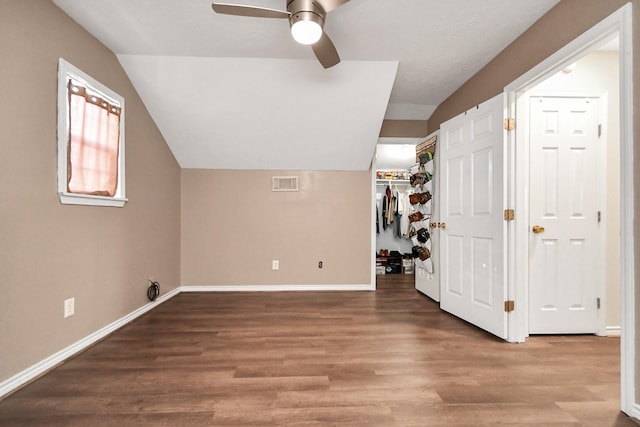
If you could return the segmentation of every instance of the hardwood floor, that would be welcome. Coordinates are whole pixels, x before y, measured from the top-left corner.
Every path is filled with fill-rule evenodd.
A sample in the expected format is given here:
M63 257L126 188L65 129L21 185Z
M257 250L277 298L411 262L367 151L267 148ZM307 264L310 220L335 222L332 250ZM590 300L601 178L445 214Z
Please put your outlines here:
M438 305L413 289L413 276L393 275L379 277L378 292L224 293L181 294L36 381L0 402L0 426L118 426L303 425L444 426L637 427L635 423L619 412L619 339L590 336L534 336L524 344L507 344L438 309Z

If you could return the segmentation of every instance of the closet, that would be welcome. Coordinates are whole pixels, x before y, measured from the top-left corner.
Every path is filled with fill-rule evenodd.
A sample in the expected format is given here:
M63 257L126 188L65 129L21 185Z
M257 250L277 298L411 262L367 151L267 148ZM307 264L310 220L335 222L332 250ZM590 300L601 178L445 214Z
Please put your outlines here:
M435 139L422 142L416 146L410 146L410 157L405 158L406 169L385 170L379 167L376 172L376 274L387 274L414 273L414 266L417 265L429 272L433 272L433 264L431 260L431 247L430 228L433 210L432 197L434 193L433 178Z
M393 179L379 179L380 175L385 176L385 171L378 171L376 184L376 274L389 274L412 273L414 268L410 258L412 245L408 235L408 221L404 211L408 211L410 186L408 178L409 170L404 171L394 171L401 177Z

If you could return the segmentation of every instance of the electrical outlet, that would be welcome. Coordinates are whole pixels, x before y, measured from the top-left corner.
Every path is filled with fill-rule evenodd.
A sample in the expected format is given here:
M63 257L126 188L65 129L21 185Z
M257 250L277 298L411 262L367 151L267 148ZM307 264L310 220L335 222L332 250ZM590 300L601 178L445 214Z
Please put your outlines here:
M70 316L74 315L75 311L75 298L69 298L64 301L64 318L70 317Z
M279 260L272 260L272 270L279 270Z

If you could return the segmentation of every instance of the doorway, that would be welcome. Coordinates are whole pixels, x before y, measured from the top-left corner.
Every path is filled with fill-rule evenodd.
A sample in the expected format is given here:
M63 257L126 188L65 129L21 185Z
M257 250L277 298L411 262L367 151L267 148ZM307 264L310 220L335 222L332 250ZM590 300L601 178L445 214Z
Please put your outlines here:
M374 224L372 240L372 290L377 289L377 278L382 275L407 275L406 279L413 281L414 273L413 262L410 257L412 250L412 241L406 232L408 223L405 219L405 215L410 211L410 204L408 198L411 189L410 180L410 171L416 162L416 145L423 138L379 138L372 165L372 177L374 181L373 202L372 210L374 217Z
M519 187L529 188L529 149L527 135L526 98L525 93L574 62L619 36L620 96L620 194L620 256L617 262L620 269L620 299L621 371L621 410L634 417L635 394L635 339L634 324L635 316L633 219L634 215L633 148L633 122L631 22L631 6L629 3L506 87L509 117L514 117L519 124L509 136L509 155L513 166L509 184L509 204L515 208L516 219L510 227L508 234L509 245L514 248L513 255L509 262L509 294L516 300L516 310L510 314L509 329L509 341L524 342L529 331L528 316L529 310L527 297L530 289L529 252L531 225L529 214L529 195L527 191L514 191Z

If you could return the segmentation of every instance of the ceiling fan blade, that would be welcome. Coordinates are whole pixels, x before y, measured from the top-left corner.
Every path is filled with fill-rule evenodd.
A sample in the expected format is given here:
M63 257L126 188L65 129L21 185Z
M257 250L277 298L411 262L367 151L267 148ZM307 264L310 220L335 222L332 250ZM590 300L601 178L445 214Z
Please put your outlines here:
M350 0L315 0L316 2L322 6L325 11L325 12L329 12L348 2Z
M289 12L280 10L257 7L254 6L238 5L222 3L212 3L212 8L216 13L252 17L275 18L284 18L288 19L290 16Z
M340 58L338 53L333 43L324 31L319 41L312 45L313 52L319 61L325 69L332 67L340 62Z

